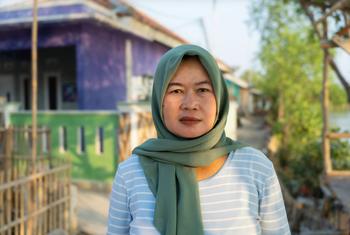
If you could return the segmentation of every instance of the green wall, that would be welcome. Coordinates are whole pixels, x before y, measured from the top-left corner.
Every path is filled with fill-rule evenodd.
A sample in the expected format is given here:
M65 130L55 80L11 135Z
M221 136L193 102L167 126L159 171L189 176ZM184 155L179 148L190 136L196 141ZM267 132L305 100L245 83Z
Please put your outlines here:
M51 139L51 152L53 157L62 157L70 159L72 163L72 177L76 179L99 180L97 181L111 182L114 176L118 161L117 142L118 118L119 116L117 112L73 112L38 112L38 126L47 126L51 131L50 137ZM17 112L10 115L10 122L13 127L22 127L31 125L31 112ZM103 129L103 152L96 151L98 131L99 127ZM85 152L79 152L80 147L78 139L80 135L82 126L84 130L85 142ZM60 150L60 137L62 141L62 134L63 127L66 131L66 151Z
M240 100L240 87L236 84L228 80L225 80L227 88L228 88L229 95L235 97L235 98L239 104Z

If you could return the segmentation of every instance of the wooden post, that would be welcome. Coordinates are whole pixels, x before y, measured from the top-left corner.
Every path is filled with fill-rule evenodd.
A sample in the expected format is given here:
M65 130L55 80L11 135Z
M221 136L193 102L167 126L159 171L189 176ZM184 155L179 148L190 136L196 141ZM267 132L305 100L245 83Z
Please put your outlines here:
M37 152L37 99L37 67L38 69L37 60L37 51L38 29L37 15L38 7L38 0L33 0L33 13L32 34L32 160L33 174L35 171L35 160Z
M323 48L324 55L323 62L323 71L322 94L322 107L323 119L322 142L322 149L324 164L324 172L327 176L332 170L332 166L330 156L330 141L327 137L329 126L329 118L328 114L329 102L328 79L328 75L329 53L329 49L327 48ZM328 36L328 29L327 20L323 20L323 40L327 40Z
M4 164L5 178L5 182L8 182L12 180L9 173L12 167L12 159L11 159L13 147L12 139L13 137L13 128L8 128L8 129L4 131L5 145L5 149Z
M133 59L132 56L132 43L129 39L125 41L125 60L126 72L127 90L127 101L130 102L132 97L131 95L132 93L132 75L133 77L132 70Z
M37 94L37 67L38 69L37 60L37 52L38 30L37 14L38 12L38 0L33 0L33 8L32 13L33 11L32 34L32 46L31 50L32 54L32 131L31 135L32 139L31 164L31 170L32 174L35 174L35 161L37 153ZM36 219L33 217L28 220L27 234L29 235L36 234ZM29 213L33 213L33 211L37 209L34 203L35 199L32 194L29 198ZM36 180L32 180L34 181L28 183L29 187L29 195L32 191L36 189Z

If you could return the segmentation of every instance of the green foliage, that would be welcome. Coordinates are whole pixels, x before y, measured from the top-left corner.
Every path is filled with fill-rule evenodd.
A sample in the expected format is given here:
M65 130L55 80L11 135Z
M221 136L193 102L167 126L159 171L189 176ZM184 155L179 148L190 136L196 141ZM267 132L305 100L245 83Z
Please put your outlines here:
M344 140L335 140L331 141L331 148L332 164L334 169L337 170L349 170L350 168L350 143Z
M270 38L268 43L264 44L259 55L260 60L263 70L262 74L263 78L258 85L269 98L272 103L272 110L270 119L276 134L283 134L283 142L290 152L299 153L303 146L309 142L320 136L321 122L320 96L322 75L322 54L317 43L313 40L309 40L308 31L302 28L293 31L286 27L280 30L279 37Z
M261 32L261 48L258 56L262 68L260 76L255 85L261 90L271 103L271 108L268 120L272 127L273 134L279 138L281 146L277 154L289 187L293 192L298 192L303 185L313 190L319 187L318 177L323 169L323 163L320 143L322 126L321 99L323 59L323 54L315 35L311 33L308 20L299 12L300 6L298 1L262 0L254 0L251 9L254 26ZM347 142L334 141L332 145L332 151L335 168L348 167L350 162L349 156L350 146ZM343 104L346 97L340 87L331 83L330 87L331 101L334 105Z
M295 14L301 11L299 1L295 0L279 1L281 0L252 0L250 11L251 15L251 24L253 28L259 31L261 36L262 42L263 43L269 42L269 39L272 38L278 37L281 32L282 32L284 27L280 26L287 26L291 30L299 29L300 27L304 27L309 26L305 16L302 14Z
M321 141L318 140L309 144L305 146L303 151L298 158L291 162L288 168L285 168L285 174L288 176L284 178L287 179L286 183L289 187L294 195L296 195L302 192L304 194L307 188L307 192L313 194L313 196L318 196L319 190L319 176L323 173L322 145ZM333 168L337 170L350 169L350 143L346 141L342 140L335 140L331 142L331 150L332 162Z
M345 93L343 88L340 85L333 83L329 85L330 101L333 109L334 108L335 108L347 105L347 98L346 93Z
M255 86L257 85L255 84L260 84L261 82L262 77L260 73L256 71L249 69L245 71L244 72L241 76L241 80L242 79L248 82L250 85Z
M300 154L298 158L293 161L291 161L288 168L285 168L285 173L287 176L287 182L288 187L293 195L296 195L300 193L301 189L308 188L311 192L316 192L319 185L319 177L323 170L323 164L321 148L321 141L316 141L304 146L304 151Z

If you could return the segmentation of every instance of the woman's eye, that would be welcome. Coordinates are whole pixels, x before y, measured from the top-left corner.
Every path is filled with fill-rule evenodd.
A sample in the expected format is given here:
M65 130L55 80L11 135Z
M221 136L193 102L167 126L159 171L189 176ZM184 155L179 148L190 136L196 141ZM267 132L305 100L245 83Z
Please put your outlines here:
M199 88L198 91L202 93L205 92L210 92L210 90L206 88Z
M177 94L183 93L182 92L182 90L178 89L174 89L176 90L171 90L170 93Z

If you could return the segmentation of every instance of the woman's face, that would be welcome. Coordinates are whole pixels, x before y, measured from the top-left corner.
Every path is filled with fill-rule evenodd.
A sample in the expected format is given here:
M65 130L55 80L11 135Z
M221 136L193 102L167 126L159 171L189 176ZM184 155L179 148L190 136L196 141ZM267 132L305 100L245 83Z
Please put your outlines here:
M196 138L206 133L213 128L217 111L216 104L216 100L213 88L207 72L196 57L190 57L184 59L179 66L176 72L170 82L166 91L163 103L163 118L167 129L175 135L186 138Z

